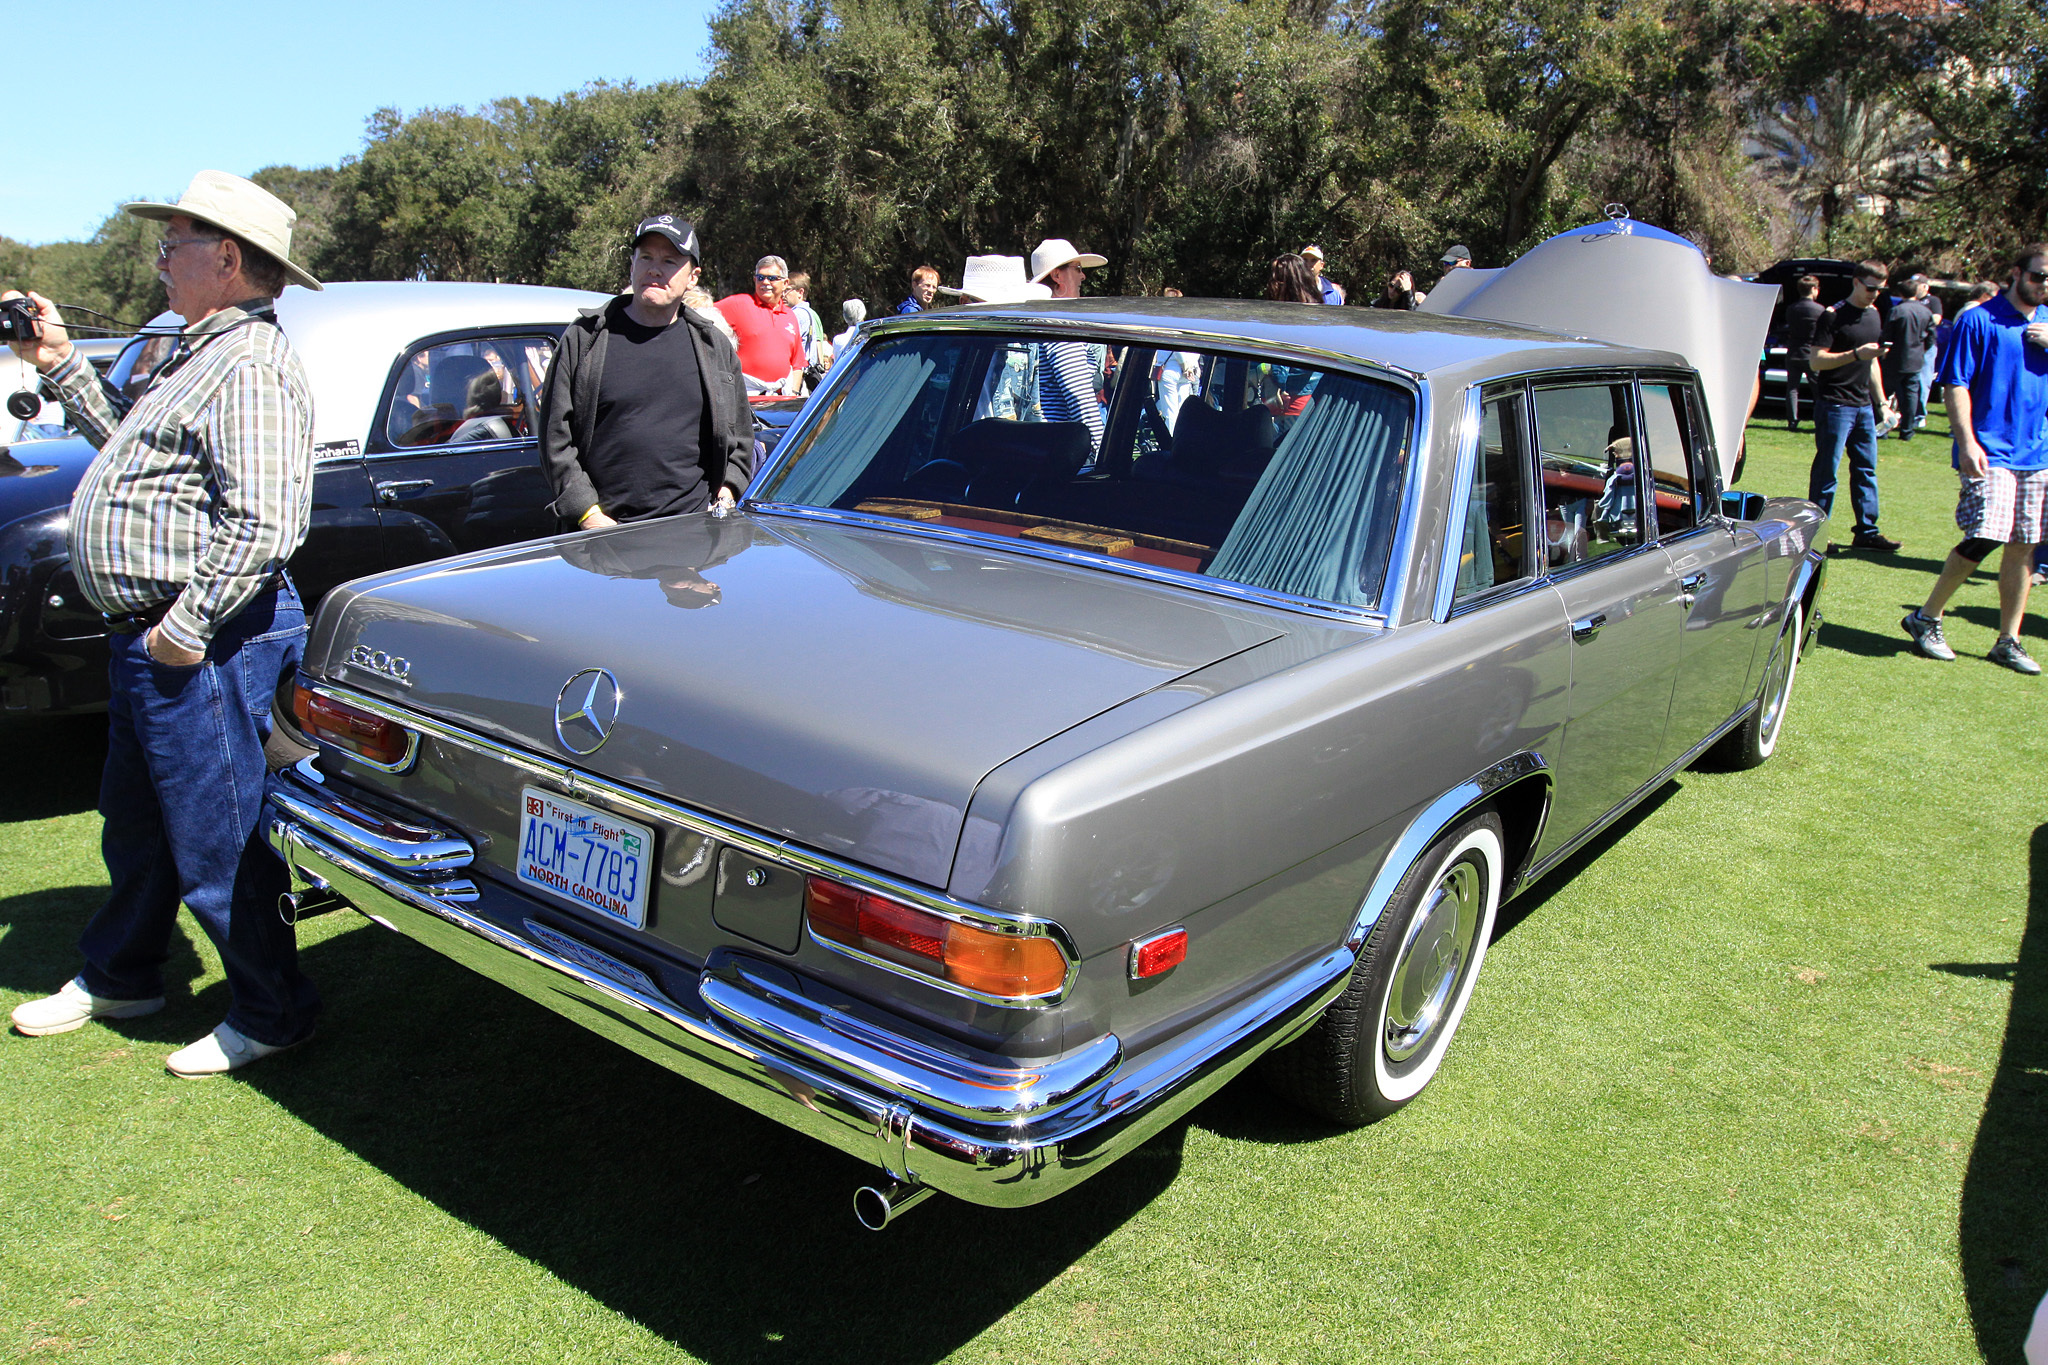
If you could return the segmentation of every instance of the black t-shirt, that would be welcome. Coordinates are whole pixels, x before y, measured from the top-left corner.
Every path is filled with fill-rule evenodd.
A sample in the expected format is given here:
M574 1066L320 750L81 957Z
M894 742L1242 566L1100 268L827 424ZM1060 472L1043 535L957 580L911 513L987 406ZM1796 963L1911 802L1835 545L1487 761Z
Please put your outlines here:
M1876 307L1859 308L1843 300L1816 321L1812 344L1813 351L1849 352L1866 343L1879 342L1881 334L1881 317ZM1812 371L1819 401L1851 406L1868 406L1873 400L1869 382L1869 363L1859 359L1833 369Z
M709 496L700 457L709 437L703 385L689 324L681 320L664 328L645 327L621 312L612 323L604 357L591 448L582 459L605 513L619 522L704 509Z

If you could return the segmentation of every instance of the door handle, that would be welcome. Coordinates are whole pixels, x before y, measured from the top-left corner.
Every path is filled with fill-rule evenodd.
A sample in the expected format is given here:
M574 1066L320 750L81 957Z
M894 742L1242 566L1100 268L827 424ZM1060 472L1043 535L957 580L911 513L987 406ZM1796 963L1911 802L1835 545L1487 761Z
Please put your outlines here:
M1697 591L1705 582L1708 575L1702 571L1684 577L1679 580L1679 586L1689 594Z
M412 479L379 482L374 485L377 498L380 502L388 504L396 502L401 494L418 489L432 487L435 481L431 479Z
M1606 613L1597 613L1590 616L1573 620L1571 624L1572 634L1575 641L1584 642L1592 640L1607 621Z

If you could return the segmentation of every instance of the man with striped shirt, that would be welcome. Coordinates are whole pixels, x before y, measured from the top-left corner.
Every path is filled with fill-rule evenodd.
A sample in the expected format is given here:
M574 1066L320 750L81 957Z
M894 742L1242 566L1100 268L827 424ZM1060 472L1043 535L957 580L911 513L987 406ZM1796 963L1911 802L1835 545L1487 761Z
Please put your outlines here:
M1100 392L1107 347L1083 342L1051 342L1038 344L1035 360L1036 385L1041 419L1047 422L1080 421L1088 427L1091 443L1090 464L1099 452L1104 429ZM1047 239L1032 252L1032 282L1048 286L1054 299L1078 299L1086 269L1107 264L1105 256L1081 252L1065 239Z
M129 213L166 223L157 263L172 309L187 322L172 353L133 400L99 379L70 342L55 304L34 294L40 335L12 345L100 452L73 494L70 559L80 587L106 618L110 648L109 746L100 799L111 892L80 938L84 969L54 995L16 1008L12 1022L26 1036L71 1032L92 1019L134 1018L163 1008L163 968L180 901L189 907L221 955L232 999L225 1023L166 1060L173 1074L196 1077L233 1070L310 1037L319 999L297 964L293 929L278 913L287 873L259 832L271 698L301 657L306 629L303 607L282 565L304 539L311 509L313 408L304 370L273 318L272 301L288 281L319 290L319 282L288 259L293 210L251 182L219 171L201 171L178 204L130 203Z

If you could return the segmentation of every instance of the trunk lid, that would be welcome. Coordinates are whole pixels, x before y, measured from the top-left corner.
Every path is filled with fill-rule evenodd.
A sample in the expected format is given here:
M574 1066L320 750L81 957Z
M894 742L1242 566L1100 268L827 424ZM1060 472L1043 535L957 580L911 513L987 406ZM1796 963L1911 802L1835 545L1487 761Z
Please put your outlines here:
M1109 708L1286 632L1280 614L1087 568L826 521L689 516L455 560L344 586L323 607L308 660L312 671L613 779L930 886L945 884L968 802L982 777L1015 755ZM594 667L610 671L622 695L615 726L597 751L578 757L556 732L556 703L574 674Z

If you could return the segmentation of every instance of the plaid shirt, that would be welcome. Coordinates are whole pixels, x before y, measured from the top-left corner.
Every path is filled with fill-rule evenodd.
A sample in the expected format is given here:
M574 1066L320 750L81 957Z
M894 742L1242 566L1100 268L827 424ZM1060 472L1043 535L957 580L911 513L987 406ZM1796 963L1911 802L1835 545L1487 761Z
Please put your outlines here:
M116 614L144 611L176 599L160 625L169 639L190 650L204 650L215 633L247 605L305 538L312 498L312 399L302 366L270 315L269 301L249 300L185 328L177 351L154 372L144 392L132 401L97 376L77 350L44 377L83 434L100 451L73 494L69 536L71 560L79 586L101 611Z

